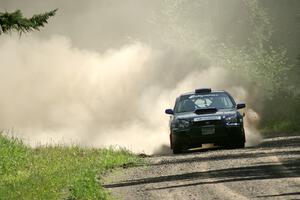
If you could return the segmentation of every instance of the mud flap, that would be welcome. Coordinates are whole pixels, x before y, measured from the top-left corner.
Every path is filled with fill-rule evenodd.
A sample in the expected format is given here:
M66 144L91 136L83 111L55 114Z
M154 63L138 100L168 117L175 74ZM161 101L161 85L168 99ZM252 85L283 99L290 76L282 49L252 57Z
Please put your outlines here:
M173 145L172 134L170 132L170 148L173 149Z

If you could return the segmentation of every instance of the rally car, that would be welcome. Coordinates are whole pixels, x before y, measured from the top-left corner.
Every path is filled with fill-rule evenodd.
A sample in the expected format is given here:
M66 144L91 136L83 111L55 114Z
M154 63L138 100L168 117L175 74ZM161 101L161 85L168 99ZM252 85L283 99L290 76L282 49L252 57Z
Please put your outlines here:
M243 122L243 115L238 110L246 107L245 103L236 103L231 95L225 91L215 91L208 88L201 89L197 89L193 92L180 95L176 100L174 109L166 109L164 113L171 115L169 124L170 128L170 146L174 154L180 153L185 150L202 146L202 144L212 143L218 146L223 146L237 148L243 148L245 145L245 134Z

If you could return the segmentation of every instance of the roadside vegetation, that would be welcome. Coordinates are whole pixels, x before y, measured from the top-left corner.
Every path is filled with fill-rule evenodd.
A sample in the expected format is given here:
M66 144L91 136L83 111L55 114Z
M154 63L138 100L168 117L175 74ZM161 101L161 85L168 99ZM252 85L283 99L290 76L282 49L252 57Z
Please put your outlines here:
M266 7L257 0L252 1L244 1L249 11L249 19L252 29L252 34L248 39L248 43L244 46L231 46L227 43L227 48L222 48L224 55L223 59L227 61L227 66L230 66L233 71L239 73L245 82L244 87L257 96L250 102L250 106L259 112L261 118L260 129L267 134L274 133L272 134L283 133L287 134L300 132L300 120L299 116L300 108L300 84L299 80L300 72L299 68L300 61L288 55L289 50L285 45L284 41L276 41L273 36L278 30L274 29L275 23L270 16Z
M239 8L243 11L236 11L240 14L226 16L226 9L222 9L213 3L209 4L214 12L221 12L220 16L224 16L224 21L218 25L226 25L226 31L216 31L215 35L210 37L206 36L201 36L201 25L195 24L202 18L195 18L188 13L195 13L196 9L203 12L206 5L200 2L194 2L193 6L184 0L179 0L175 2L166 1L164 14L157 19L166 20L168 25L168 30L174 30L174 40L178 41L202 56L206 53L208 58L215 60L217 65L225 68L231 72L232 78L238 80L238 85L244 88L250 94L250 98L247 98L247 107L255 110L259 115L261 120L259 126L262 131L269 134L285 133L287 134L299 132L300 128L300 60L300 54L299 49L289 46L291 41L298 42L293 38L283 36L287 35L291 36L299 31L299 13L292 12L291 6L291 2L284 2L262 1L255 0L247 1L228 1L239 5ZM279 8L283 5L290 8L292 14L289 15L289 20L282 20L277 8ZM220 18L207 18L203 15L205 22L214 24L219 22ZM282 28L283 25L289 28L289 32ZM271 15L272 8L276 15ZM207 44L204 49L202 44ZM206 42L194 42L203 40ZM299 56L298 60L295 55Z
M75 146L70 147L54 146L49 146L34 148L29 148L20 141L16 139L8 138L0 134L0 200L43 199L66 199L70 200L81 199L111 199L109 194L101 185L101 176L106 172L112 168L134 166L143 162L135 155L126 150L116 150L112 148L108 149L82 148Z

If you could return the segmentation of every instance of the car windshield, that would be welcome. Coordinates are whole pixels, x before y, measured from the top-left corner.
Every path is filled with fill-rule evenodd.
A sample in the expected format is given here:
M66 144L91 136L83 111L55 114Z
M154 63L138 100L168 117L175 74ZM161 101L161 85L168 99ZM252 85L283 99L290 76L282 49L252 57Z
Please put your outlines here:
M179 103L178 101L175 106L175 111L176 113L185 112L192 112L196 110L197 109L214 108L221 109L230 109L234 107L234 103L229 96L225 93L212 93L208 94L196 94L188 95L180 97Z

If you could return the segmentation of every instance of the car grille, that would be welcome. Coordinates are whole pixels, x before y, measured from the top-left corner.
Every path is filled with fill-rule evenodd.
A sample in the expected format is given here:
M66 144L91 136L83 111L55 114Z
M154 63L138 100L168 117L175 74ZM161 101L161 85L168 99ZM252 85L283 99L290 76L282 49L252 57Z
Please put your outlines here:
M208 120L204 121L192 122L192 127L200 127L208 125L219 125L223 124L222 121L223 120Z

